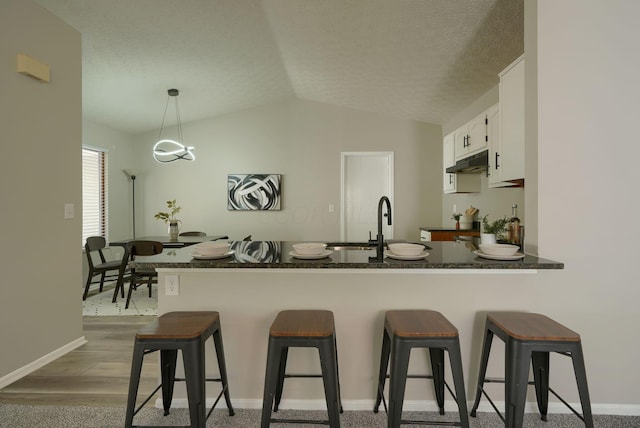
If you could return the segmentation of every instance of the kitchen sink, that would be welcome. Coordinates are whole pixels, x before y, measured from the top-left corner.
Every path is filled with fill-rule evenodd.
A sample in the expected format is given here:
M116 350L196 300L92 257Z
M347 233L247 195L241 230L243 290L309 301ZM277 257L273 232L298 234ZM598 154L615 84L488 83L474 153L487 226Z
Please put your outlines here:
M334 251L349 250L376 250L376 244L370 244L366 242L332 242L327 244L326 249Z

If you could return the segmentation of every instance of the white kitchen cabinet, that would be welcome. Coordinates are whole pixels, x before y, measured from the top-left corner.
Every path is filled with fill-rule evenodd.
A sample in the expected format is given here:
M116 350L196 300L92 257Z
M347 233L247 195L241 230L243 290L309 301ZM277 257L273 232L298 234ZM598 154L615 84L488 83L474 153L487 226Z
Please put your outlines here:
M443 144L443 189L444 193L463 193L480 192L480 174L452 174L446 172L446 168L455 165L455 132L444 137Z
M496 105L487 110L488 123L487 130L489 148L488 165L487 174L489 187L504 187L513 186L513 183L505 182L502 181L499 174L501 161L500 156L502 150L500 136L500 111L499 104Z
M486 149L488 146L486 130L486 112L484 112L477 116L466 124L454 131L455 160L459 160Z
M524 124L524 56L521 56L500 73L499 94L499 132L497 138L490 140L490 152L489 187L500 187L518 185L524 178L525 161Z

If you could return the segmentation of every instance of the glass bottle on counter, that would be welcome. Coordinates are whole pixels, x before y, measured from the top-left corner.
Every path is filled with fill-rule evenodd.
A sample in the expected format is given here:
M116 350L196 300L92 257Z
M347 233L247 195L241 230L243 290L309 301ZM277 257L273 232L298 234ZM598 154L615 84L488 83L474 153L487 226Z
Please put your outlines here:
M520 245L520 220L517 215L517 204L512 205L512 216L508 224L508 240L511 244Z

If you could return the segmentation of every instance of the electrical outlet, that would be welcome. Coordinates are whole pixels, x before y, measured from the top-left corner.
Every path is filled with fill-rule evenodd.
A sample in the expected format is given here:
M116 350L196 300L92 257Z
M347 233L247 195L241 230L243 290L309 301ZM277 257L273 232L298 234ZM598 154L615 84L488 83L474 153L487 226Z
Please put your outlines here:
M165 275L165 296L179 296L179 275Z

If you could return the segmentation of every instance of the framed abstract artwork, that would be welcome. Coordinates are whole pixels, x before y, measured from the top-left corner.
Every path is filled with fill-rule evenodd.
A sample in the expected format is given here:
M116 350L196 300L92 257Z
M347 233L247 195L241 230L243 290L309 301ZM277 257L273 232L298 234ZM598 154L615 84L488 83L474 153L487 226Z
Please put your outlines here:
M280 210L281 200L281 174L228 174L228 211Z

